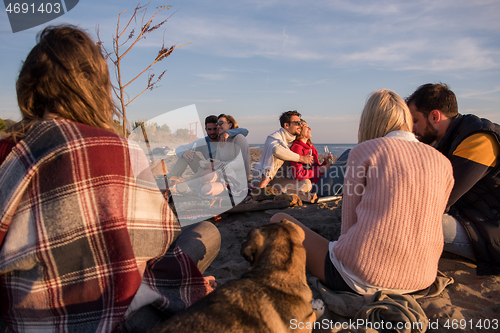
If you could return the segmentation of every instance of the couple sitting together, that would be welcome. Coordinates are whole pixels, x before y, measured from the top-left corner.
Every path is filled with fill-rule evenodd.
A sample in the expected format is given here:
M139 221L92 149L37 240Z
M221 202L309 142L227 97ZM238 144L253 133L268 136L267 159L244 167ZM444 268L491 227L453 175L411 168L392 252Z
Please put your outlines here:
M177 148L176 153L179 158L168 175L169 179L180 176L189 165L195 175L191 177L185 182L177 183L176 187L178 192L182 194L200 194L206 196L215 196L230 190L231 195L246 197L248 190L248 179L250 171L250 162L249 147L246 138L248 130L240 128L236 120L230 115L221 114L217 117L212 115L205 118L205 128L208 136ZM195 152L200 151L206 160L202 160Z
M349 150L343 153L336 162L332 163L332 154L325 151L324 161L320 164L317 150L311 142L311 129L301 117L300 113L296 111L286 111L280 115L281 128L267 137L260 160L253 169L253 175L252 186L260 188L270 186L277 187L285 192L297 194L304 200L314 202L316 198L340 194L342 188L346 162Z

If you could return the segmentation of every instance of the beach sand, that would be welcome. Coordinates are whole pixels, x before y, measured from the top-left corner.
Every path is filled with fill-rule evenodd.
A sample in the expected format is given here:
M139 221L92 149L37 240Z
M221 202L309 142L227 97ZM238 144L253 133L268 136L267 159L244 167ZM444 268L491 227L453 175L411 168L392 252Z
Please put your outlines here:
M439 265L439 270L449 277L453 278L455 282L444 290L439 296L418 301L431 322L439 321L439 329L429 328L427 332L498 332L500 328L500 276L477 277L475 271L476 265L463 259L451 258L441 258ZM252 212L233 214L223 214L217 225L222 237L221 251L204 275L214 275L219 285L229 280L238 278L251 266L240 255L240 248L248 233L253 227L268 224L271 216L278 212L284 212L293 216L315 231L330 240L336 240L340 234L341 222L341 200L318 204L304 204L304 206L276 210ZM466 329L460 330L445 327L446 322L457 325L464 324ZM252 149L251 154L252 162L258 161L261 151ZM492 328L496 319L497 329ZM315 332L328 332L325 330L315 330ZM489 329L484 327L489 324Z

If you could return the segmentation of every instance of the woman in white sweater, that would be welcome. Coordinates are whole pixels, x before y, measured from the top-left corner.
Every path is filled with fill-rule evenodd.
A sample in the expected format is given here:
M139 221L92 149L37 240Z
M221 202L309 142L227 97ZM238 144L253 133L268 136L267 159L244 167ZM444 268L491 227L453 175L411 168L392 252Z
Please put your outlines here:
M436 279L438 263L443 247L442 217L454 182L451 164L446 157L433 148L417 141L412 133L412 118L406 103L394 92L384 89L373 93L369 98L362 113L358 136L358 145L351 150L347 163L344 185L341 237L332 243L311 230L292 217L281 213L273 216L270 222L278 222L286 218L300 225L305 230L306 236L304 243L307 253L307 268L332 290L356 292L360 294L372 294L380 290L389 290L404 294L427 288Z
M248 188L248 181L250 170L250 156L248 143L244 135L239 134L223 142L219 142L215 159L212 161L208 160L200 162L200 167L205 169L205 175L201 177L202 183L206 183L201 187L200 193L204 195L217 195L226 190L228 185L232 195L240 196L244 194L246 196ZM218 116L217 127L220 135L231 129L238 128L239 126L235 119L229 115L222 114Z

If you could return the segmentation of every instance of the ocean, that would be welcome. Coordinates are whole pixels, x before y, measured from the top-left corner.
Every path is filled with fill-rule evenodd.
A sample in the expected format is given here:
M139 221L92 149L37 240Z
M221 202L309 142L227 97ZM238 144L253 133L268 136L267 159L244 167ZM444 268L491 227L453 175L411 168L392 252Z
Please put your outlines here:
M317 150L319 155L324 155L324 146L327 146L330 152L331 152L333 156L340 156L345 150L353 148L356 144L342 144L332 143L334 144L328 143L314 143L314 146ZM265 144L249 144L251 150L252 149L258 149L262 150L264 145Z

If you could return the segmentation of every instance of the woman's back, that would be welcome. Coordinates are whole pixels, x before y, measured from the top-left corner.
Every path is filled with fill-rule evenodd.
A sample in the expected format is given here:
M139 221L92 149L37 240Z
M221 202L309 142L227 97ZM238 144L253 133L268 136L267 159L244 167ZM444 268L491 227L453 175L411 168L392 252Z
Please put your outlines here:
M335 255L360 278L372 284L389 288L408 289L420 289L428 286L435 280L438 262L443 246L443 240L441 220L453 183L453 175L451 165L448 159L433 148L425 144L392 138L379 138L363 142L353 148L349 156L345 178L342 220L342 233L334 249Z

